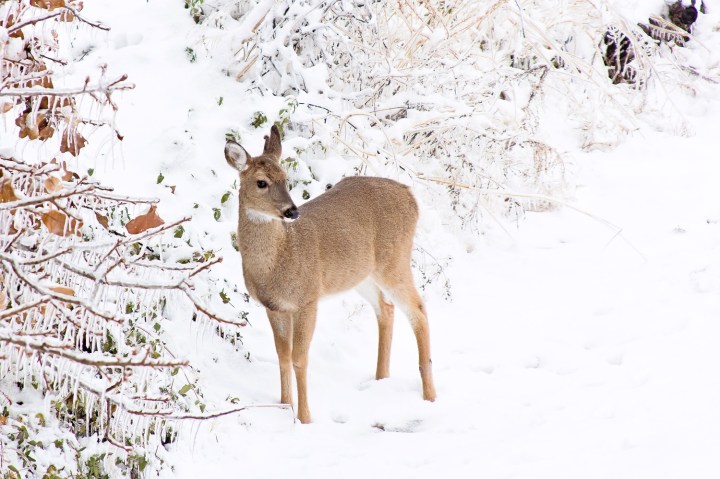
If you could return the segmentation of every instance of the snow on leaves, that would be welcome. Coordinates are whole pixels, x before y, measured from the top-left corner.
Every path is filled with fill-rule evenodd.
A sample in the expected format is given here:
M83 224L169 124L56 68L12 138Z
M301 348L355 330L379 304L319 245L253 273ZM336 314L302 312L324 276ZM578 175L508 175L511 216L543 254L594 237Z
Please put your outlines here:
M19 199L12 185L12 182L7 178L0 178L0 203L4 203L11 202L15 201Z
M58 31L61 27L61 22L85 23L94 28L107 29L103 25L86 20L78 14L83 8L82 2L77 0L14 0L0 3L0 31L7 31L7 35L0 38L1 65L0 72L0 111L4 114L15 114L18 138L30 141L51 142L62 152L77 158L87 145L90 133L104 127L114 130L112 117L105 114L106 109L116 110L112 97L114 91L132 88L124 75L114 80L105 77L106 67L101 65L99 78L94 81L88 76L84 84L76 88L56 88L53 79L57 77L52 68L58 64L67 65L69 60L61 58L61 46ZM122 135L115 130L113 135L121 141Z
M61 211L57 210L51 210L41 214L41 220L51 234L62 236L67 236L71 234L80 234L80 229L83 225L82 221L69 217Z
M203 417L205 406L186 361L167 350L162 327L169 314L166 305L170 302L179 306L185 319L237 328L245 323L217 316L200 298L211 297L202 292L210 282L204 277L219 259L210 252L195 251L173 232L188 218L166 224L158 215L155 201L118 196L110 189L70 171L66 164L55 162L33 165L0 155L0 365L6 380L39 388L55 404L65 405L57 416L70 423L81 418L92 417L92 423L84 423L82 434L94 435L120 445L128 452L164 437L169 418ZM162 250L186 250L190 261L162 260ZM146 212L131 218L138 209ZM74 412L81 403L82 413ZM149 429L161 434L148 434Z

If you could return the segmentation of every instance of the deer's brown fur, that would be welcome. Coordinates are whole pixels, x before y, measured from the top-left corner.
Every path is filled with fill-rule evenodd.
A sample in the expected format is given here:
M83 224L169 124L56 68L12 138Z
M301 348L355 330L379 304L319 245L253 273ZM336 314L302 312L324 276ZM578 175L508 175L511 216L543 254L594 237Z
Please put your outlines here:
M273 331L280 369L282 403L292 404L291 367L295 370L298 393L298 417L302 423L310 422L306 381L309 345L314 331L318 299L362 285L362 294L374 307L379 323L379 339L376 377L380 379L389 376L389 360L393 320L393 302L401 307L409 318L417 339L424 399L433 401L436 395L432 379L428 323L423 302L414 286L410 264L414 233L418 217L417 204L408 187L388 179L373 177L351 177L343 179L328 191L298 208L293 204L286 186L286 175L279 163L281 152L279 132L275 126L266 140L263 154L253 159L239 144L228 142L224 151L228 163L240 171L238 246L241 254L245 284L251 296L264 305Z

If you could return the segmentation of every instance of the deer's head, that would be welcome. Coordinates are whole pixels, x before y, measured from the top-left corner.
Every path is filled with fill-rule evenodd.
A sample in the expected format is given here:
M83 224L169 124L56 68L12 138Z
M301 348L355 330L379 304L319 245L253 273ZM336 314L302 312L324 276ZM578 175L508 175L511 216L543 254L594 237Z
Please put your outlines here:
M238 170L240 174L240 206L250 220L257 222L267 222L275 220L283 220L290 221L296 219L299 214L298 209L291 199L286 185L287 175L279 163L282 150L279 131L277 126L273 125L269 136L265 136L264 152L259 156L255 157L250 156L242 146L233 141L227 141L225 148L225 157L229 165Z

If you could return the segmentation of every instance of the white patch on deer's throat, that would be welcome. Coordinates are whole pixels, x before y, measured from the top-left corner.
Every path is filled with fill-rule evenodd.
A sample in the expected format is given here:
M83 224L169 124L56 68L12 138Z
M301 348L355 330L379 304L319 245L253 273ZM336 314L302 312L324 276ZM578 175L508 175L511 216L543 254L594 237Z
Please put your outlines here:
M272 221L277 218L273 216L264 212L253 209L248 208L246 211L246 215L248 219L252 222L257 223L267 223Z

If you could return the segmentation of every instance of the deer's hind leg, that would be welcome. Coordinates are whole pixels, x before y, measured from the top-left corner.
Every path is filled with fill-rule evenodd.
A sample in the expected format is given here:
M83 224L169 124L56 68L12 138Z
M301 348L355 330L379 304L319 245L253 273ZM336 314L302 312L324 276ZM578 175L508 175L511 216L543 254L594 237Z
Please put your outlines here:
M371 304L375 312L378 323L378 345L376 375L377 380L389 377L389 373L391 349L394 319L394 305L387 300L379 287L372 280L368 279L356 288L359 294Z
M429 325L424 303L414 285L411 268L408 266L385 276L384 280L380 283L382 287L388 294L391 300L401 308L409 320L416 338L418 349L419 367L423 389L423 400L434 401L436 397L436 393L433 380L430 347Z

